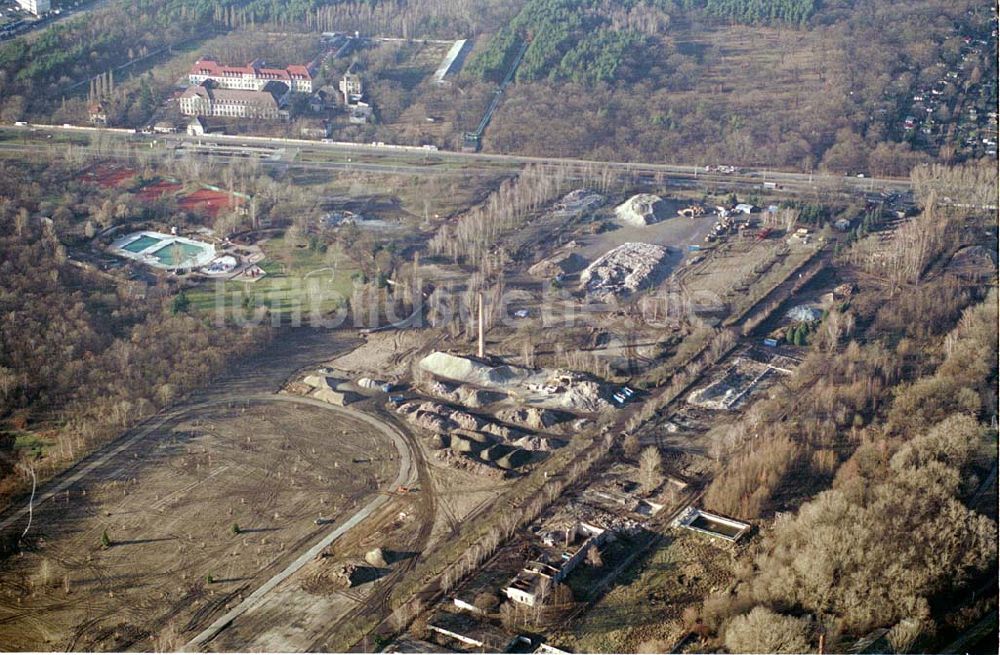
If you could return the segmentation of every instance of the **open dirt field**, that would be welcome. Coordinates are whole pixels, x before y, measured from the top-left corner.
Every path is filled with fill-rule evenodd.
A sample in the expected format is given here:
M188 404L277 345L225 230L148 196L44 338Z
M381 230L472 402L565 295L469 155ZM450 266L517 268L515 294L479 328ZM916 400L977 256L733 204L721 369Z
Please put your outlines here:
M305 405L275 398L233 407L227 404L194 409L174 416L35 509L31 538L34 547L0 564L0 645L13 650L72 650L177 649L225 608L233 606L366 502L379 488L391 483L399 466L397 450L379 430L338 410ZM24 527L20 520L5 531L19 534ZM107 531L111 546L102 548L102 533ZM318 526L313 521L320 516L328 522Z
M98 164L81 173L78 179L96 184L103 188L112 188L118 186L136 175L136 171L127 168L112 164Z
M664 198L664 220L647 226L621 225L612 231L576 238L582 246L576 251L589 262L599 257L608 251L623 244L631 242L647 243L680 250L691 244L702 244L703 239L717 219L714 215L709 214L696 218L685 218L676 214L677 210L691 203L670 198ZM672 259L679 260L681 256L679 252ZM677 262L671 261L672 266ZM609 205L608 211L613 207Z
M159 181L142 188L135 194L138 199L147 202L155 200L165 195L171 194L181 189L181 184L173 183L166 181Z
M222 211L239 204L239 199L230 196L226 193L209 189L201 189L178 199L178 208L187 211L201 211L214 218Z
M363 344L349 353L327 363L331 366L345 372L356 378L365 376L380 380L400 378L409 372L410 364L409 358L433 341L435 337L422 330L391 330L367 335Z
M365 617L381 611L394 583L415 566L430 526L426 512L429 507L424 494L413 492L408 495L396 495L397 501L384 506L372 515L364 530L352 531L309 562L299 571L273 590L265 601L246 612L206 645L206 650L214 652L288 652L343 651L362 636L357 626L364 625ZM345 563L359 564L362 569L354 585L348 587L338 575L338 569ZM380 547L386 559L375 566L366 566L365 555Z

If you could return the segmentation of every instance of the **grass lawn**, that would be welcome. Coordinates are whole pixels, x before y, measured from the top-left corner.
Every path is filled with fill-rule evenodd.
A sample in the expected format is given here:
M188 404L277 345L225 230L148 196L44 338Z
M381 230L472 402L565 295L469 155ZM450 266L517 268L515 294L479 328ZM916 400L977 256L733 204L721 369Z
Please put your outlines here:
M0 142L20 143L36 143L48 145L55 144L70 144L84 146L91 144L91 135L71 132L51 132L5 129L0 129Z
M332 247L325 252L310 249L307 244L294 243L282 236L262 243L265 259L261 266L268 274L255 282L229 281L207 284L187 293L192 310L215 314L222 302L225 318L239 317L250 318L255 308L268 308L272 314L288 320L300 315L303 321L308 321L311 313L327 314L345 304L350 297L353 286L352 276L357 272L350 259Z
M17 451L22 451L27 453L32 457L44 456L46 447L51 447L52 443L44 440L34 433L25 432L17 434L15 438L14 449Z

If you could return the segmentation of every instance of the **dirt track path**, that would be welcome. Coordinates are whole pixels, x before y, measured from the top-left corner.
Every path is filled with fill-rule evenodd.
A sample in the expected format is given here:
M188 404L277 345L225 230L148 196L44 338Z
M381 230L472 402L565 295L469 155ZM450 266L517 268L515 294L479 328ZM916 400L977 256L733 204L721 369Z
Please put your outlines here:
M235 366L233 371L194 393L187 399L162 411L52 479L36 493L34 504L35 509L109 461L171 420L175 420L194 410L229 403L242 403L264 391L270 399L291 375L304 366L327 359L347 349L353 342L328 331L301 329L283 333L260 355ZM15 506L0 514L0 534L20 522L26 523L29 509L26 496L23 505Z
M315 558L326 548L349 530L358 525L389 500L391 496L381 493L349 518L252 593L234 608L219 618L184 646L184 652L197 651L216 636L238 617L264 602L267 594ZM336 407L314 399L270 394L264 394L246 399L257 401L285 401L311 405L346 414L367 423L380 430L392 440L400 455L399 473L389 489L413 484L416 480L417 471L411 446L395 428L371 416L344 408Z
M399 454L399 468L395 479L364 506L327 533L311 547L301 543L287 554L293 560L262 584L239 604L213 622L184 647L195 651L213 639L238 617L270 598L269 593L313 559L320 552L392 500L384 491L414 484L418 477L421 461L413 451L403 431L369 414L330 405L317 400L276 393L284 383L299 370L342 354L357 343L352 333L300 329L284 332L262 353L233 367L231 371L207 387L193 392L183 401L163 411L82 460L39 488L33 505L36 514L42 504L51 502L61 493L98 474L130 449L143 448L143 440L149 438L165 425L204 410L228 406L238 407L254 403L284 403L316 407L366 423L385 435L392 442ZM26 497L0 515L0 529L19 534L27 522L28 506Z

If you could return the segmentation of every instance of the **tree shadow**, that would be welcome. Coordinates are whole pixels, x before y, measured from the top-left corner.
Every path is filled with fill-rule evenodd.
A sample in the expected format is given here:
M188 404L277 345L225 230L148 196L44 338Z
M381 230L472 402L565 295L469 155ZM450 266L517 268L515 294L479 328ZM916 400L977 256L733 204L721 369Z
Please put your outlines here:
M252 576L241 576L243 577L221 578L213 578L213 584L227 583L247 581L252 579Z
M383 553L387 564L391 565L399 562L417 557L420 553L416 551L402 551L383 549Z

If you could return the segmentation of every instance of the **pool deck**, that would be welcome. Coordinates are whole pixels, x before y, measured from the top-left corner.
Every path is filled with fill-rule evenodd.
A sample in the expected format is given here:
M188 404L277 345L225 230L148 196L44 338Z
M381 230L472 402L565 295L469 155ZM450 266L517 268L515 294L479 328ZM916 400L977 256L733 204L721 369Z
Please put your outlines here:
M114 255L140 262L154 268L165 270L175 270L181 268L200 268L208 265L217 255L214 245L180 236L150 231L141 231L128 234L115 240L107 249ZM175 264L170 260L165 261L166 257L157 255L175 244L180 245L185 254L181 262ZM132 244L148 244L138 248Z

